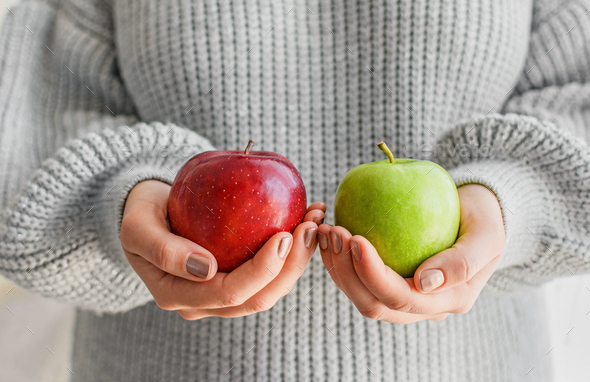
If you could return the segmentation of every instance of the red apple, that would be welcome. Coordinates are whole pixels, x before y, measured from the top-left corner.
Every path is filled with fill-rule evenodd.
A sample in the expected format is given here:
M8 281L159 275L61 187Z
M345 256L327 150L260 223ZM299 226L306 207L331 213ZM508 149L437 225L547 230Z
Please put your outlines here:
M224 272L231 271L253 257L269 238L279 232L291 232L302 222L307 206L305 187L297 170L287 158L276 153L261 151L249 151L254 143L250 141L245 151L212 151L199 154L193 157L180 169L171 187L168 204L168 213L172 232L196 243L210 251L215 257L218 263L218 270Z

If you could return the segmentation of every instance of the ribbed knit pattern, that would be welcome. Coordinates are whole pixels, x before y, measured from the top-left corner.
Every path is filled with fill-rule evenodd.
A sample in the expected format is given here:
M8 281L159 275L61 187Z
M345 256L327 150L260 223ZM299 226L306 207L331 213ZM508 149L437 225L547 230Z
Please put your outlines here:
M535 285L557 276L589 270L590 153L586 142L590 134L590 1L497 1L314 0L258 1L53 0L48 2L26 1L9 13L0 43L0 272L24 287L80 307L77 318L73 373L75 381L393 381L545 381L551 377L542 301ZM337 184L350 167L383 157L374 144L384 139L397 155L435 160L447 168L458 184L480 183L493 190L501 202L508 241L501 263L470 312L440 321L395 325L363 318L327 275L318 253L292 291L269 311L237 319L208 318L190 323L155 306L147 289L127 263L120 246L119 229L126 196L136 183L147 178L169 182L188 157L205 150L242 148L249 138L257 142L257 148L285 154L301 172L311 201L324 200L331 209Z

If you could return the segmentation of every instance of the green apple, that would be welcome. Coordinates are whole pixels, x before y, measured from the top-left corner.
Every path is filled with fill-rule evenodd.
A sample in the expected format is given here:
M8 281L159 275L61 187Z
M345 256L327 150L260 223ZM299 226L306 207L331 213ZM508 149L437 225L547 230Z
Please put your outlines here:
M412 277L420 264L430 257L452 246L457 238L460 220L460 205L457 189L450 175L441 167L433 162L410 159L395 159L385 144L380 141L379 148L386 153L389 159L360 165L350 170L344 177L337 190L334 207L335 223L347 229L354 235L361 235L370 241L376 249L384 263L403 277Z

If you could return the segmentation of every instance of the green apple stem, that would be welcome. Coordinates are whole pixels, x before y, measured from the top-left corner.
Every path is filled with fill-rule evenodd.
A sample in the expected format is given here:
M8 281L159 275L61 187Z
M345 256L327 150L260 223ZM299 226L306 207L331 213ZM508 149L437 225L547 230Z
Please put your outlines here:
M248 144L245 150L244 149L244 154L246 155L250 153L250 151L254 144L254 141L250 140L249 140Z
M386 144L382 141L377 144L377 145L387 156L389 159L390 163L395 163L394 157L392 153Z

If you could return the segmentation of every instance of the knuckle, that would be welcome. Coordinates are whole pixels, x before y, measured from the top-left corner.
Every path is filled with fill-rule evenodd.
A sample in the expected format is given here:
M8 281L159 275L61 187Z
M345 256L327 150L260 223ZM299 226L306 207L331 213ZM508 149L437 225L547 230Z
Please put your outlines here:
M159 308L163 310L170 311L176 310L177 306L176 304L169 300L160 298L154 298L154 300L156 304Z
M198 320L198 319L202 318L200 314L194 312L186 311L178 311L179 316L185 320L190 321Z
M472 308L473 307L473 303L469 303L467 304L461 304L452 312L455 314L465 314L469 312Z
M443 314L438 314L433 316L428 319L430 321L439 321L443 320L449 316L449 313L441 313Z
M174 258L175 254L175 251L171 244L168 240L162 239L157 239L154 243L152 254L152 260L154 264L159 268L163 270L168 270L169 268L170 260Z
M250 309L253 313L264 312L262 311L267 311L273 307L274 303L269 301L262 298L257 298L252 301Z
M396 299L392 299L384 302L384 305L390 309L395 311L404 312L408 313L413 311L414 307L412 303L409 299L402 299L404 300Z
M361 315L367 318L373 319L376 320L381 320L383 316L383 313L381 309L378 305L372 305L374 306L362 307L357 307Z
M220 303L221 302L222 307L232 307L239 306L243 304L244 304L247 299L244 297L238 294L230 292L225 292L222 296Z
M463 262L462 267L462 271L460 282L463 283L469 281L472 276L476 273L477 269L477 259L472 253L468 253L461 257Z

